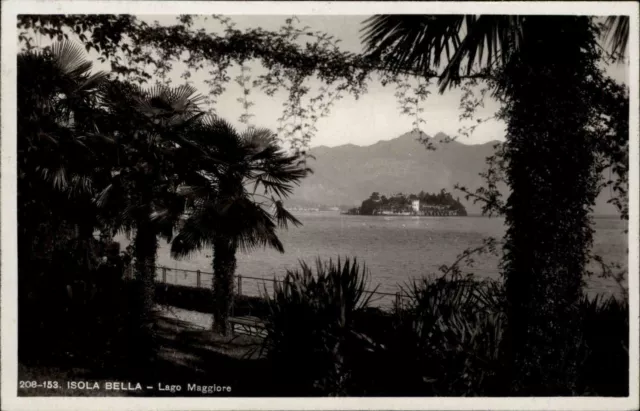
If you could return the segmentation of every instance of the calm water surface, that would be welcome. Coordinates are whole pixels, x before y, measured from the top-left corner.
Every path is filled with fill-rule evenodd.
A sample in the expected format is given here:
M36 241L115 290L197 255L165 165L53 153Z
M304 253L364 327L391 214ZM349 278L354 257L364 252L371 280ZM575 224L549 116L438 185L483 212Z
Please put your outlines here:
M477 217L406 217L352 216L329 212L298 213L303 226L281 231L280 237L285 247L284 255L272 250L257 250L247 254L239 253L237 271L239 275L271 279L283 276L286 269L296 268L300 259L312 263L317 256L325 259L349 256L365 262L371 273L370 289L379 284L378 290L393 293L413 278L438 274L439 266L454 262L457 256L467 248L480 246L485 237L494 237L501 240L505 231L504 219ZM595 218L596 231L594 245L595 251L607 260L627 265L627 236L623 233L625 223L616 218ZM159 249L158 264L174 268L211 272L211 251L206 251L178 261L172 259L169 255L169 246L163 242ZM498 256L485 254L475 257L474 267L465 269L480 277L498 278ZM619 287L614 281L591 277L587 282L587 290L591 293L619 294ZM167 274L168 281L186 285L195 283L195 274L172 271ZM243 293L256 295L264 286L257 281L243 280ZM203 275L200 283L204 286L210 285L210 276Z

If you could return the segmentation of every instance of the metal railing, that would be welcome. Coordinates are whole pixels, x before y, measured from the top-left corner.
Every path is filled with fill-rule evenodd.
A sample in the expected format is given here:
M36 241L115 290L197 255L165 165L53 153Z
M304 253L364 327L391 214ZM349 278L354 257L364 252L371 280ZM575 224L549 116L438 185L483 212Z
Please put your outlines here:
M200 270L193 270L163 266L154 266L157 282L195 288L212 288L213 273ZM265 278L241 275L237 274L234 279L237 295L242 295L256 297L264 297L266 293L272 295L277 283L281 283L284 281L276 278ZM404 305L404 300L409 297L404 293L400 292L395 293L378 291L366 290L365 292L372 295L370 303L371 306L385 309L400 308ZM134 272L130 268L126 274L130 278Z

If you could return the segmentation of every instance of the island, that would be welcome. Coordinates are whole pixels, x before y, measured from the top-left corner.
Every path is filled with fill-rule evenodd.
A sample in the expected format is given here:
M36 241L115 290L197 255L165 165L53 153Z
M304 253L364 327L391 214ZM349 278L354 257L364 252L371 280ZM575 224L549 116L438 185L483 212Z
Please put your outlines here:
M443 189L439 193L433 194L422 191L418 194L411 194L407 195L400 193L388 197L377 192L373 192L369 198L363 201L360 207L352 208L348 210L345 214L354 215L400 215L423 216L466 216L467 213L459 198L454 199L450 193Z

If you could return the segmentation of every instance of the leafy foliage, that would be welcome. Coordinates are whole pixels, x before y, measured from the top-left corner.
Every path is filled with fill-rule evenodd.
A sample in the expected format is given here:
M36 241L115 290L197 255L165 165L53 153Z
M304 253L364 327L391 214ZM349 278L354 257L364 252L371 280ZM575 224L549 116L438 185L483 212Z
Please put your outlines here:
M264 342L264 347L280 378L286 383L288 393L294 392L300 395L345 395L350 385L350 360L361 350L372 350L375 346L370 338L354 329L355 317L366 308L372 296L365 292L368 284L368 272L365 266L360 266L357 261L347 258L336 262L316 260L315 271L304 262L300 262L300 269L287 272L283 282L275 284L273 296L269 298L270 313L267 317L267 336Z
M412 283L408 290L410 305L402 314L401 327L410 326L411 338L423 354L419 356L424 368L422 370L425 388L437 395L490 395L500 389L496 382L504 378L501 351L502 338L506 324L506 317L502 308L504 302L499 284L488 282L481 282L470 279L447 279L443 277L434 281L425 279Z
M366 286L365 269L359 270L347 262L342 266L317 260L315 271L302 261L300 269L288 272L283 283L276 283L274 294L267 299L271 311L265 317L268 335L264 347L276 373L277 380L287 384L285 393L298 395L435 396L511 396L517 393L509 374L508 305L504 288L500 282L475 280L461 277L451 266L440 279L423 278L410 283L403 289L404 303L392 314L368 307L370 297L362 291ZM581 297L571 320L581 325L576 345L569 347L567 355L579 358L579 378L572 395L626 395L628 356L628 306L619 300Z
M186 66L186 71L180 76L188 82L195 71L206 71L209 78L205 81L209 88L206 99L207 106L214 111L216 102L229 83L234 82L243 87L242 96L237 99L244 109L239 121L249 125L252 90L259 90L271 97L280 89L288 95L279 120L278 134L282 141L304 154L317 129L318 121L329 114L335 102L349 94L357 98L367 90L367 82L380 75L382 85L397 85L397 96L401 111L413 118L412 127L418 130L423 122L421 104L428 96L429 79L438 78L438 73L426 73L409 69L394 73L375 57L342 51L339 46L339 41L327 33L312 31L307 27L300 27L295 17L289 18L278 31L270 31L259 28L239 30L230 18L215 15L203 17L204 21L220 25L221 32L207 32L204 28L195 29L195 16L180 16L176 24L167 26L146 23L133 16L102 15L98 16L68 15L64 16L27 15L19 17L20 43L30 48L35 33L55 38L73 37L82 43L88 51L100 53L99 61L110 62L112 73L135 82L146 83L153 79L165 83L169 81L167 74L177 65ZM248 61L259 61L265 70L263 74L251 74L247 65ZM312 77L323 83L316 91L308 84ZM241 74L233 78L229 71L235 67L241 68ZM433 148L425 136L424 145ZM184 57L183 50L189 50L188 57Z

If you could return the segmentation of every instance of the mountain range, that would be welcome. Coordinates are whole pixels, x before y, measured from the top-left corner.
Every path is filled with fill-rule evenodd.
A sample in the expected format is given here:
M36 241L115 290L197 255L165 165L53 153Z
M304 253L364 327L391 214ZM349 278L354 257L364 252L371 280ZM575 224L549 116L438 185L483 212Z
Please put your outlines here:
M442 188L448 191L455 197L459 197L469 214L480 214L482 204L474 204L464 199L464 194L453 188L456 183L471 190L481 187L484 181L478 174L487 168L486 158L494 153L497 140L475 145L464 144L456 141L442 142L447 136L441 132L431 138L436 150L427 150L424 145L417 140L418 135L414 133L406 133L395 139L380 141L367 147L350 144L333 147L322 146L311 148L309 152L315 159L308 160L308 165L313 171L294 192L287 204L300 207L321 206L357 206L373 192L389 195L397 193L439 192ZM608 195L603 193L599 196L595 211L596 214L616 214L615 208L607 203ZM505 196L509 193L505 185L501 190Z

